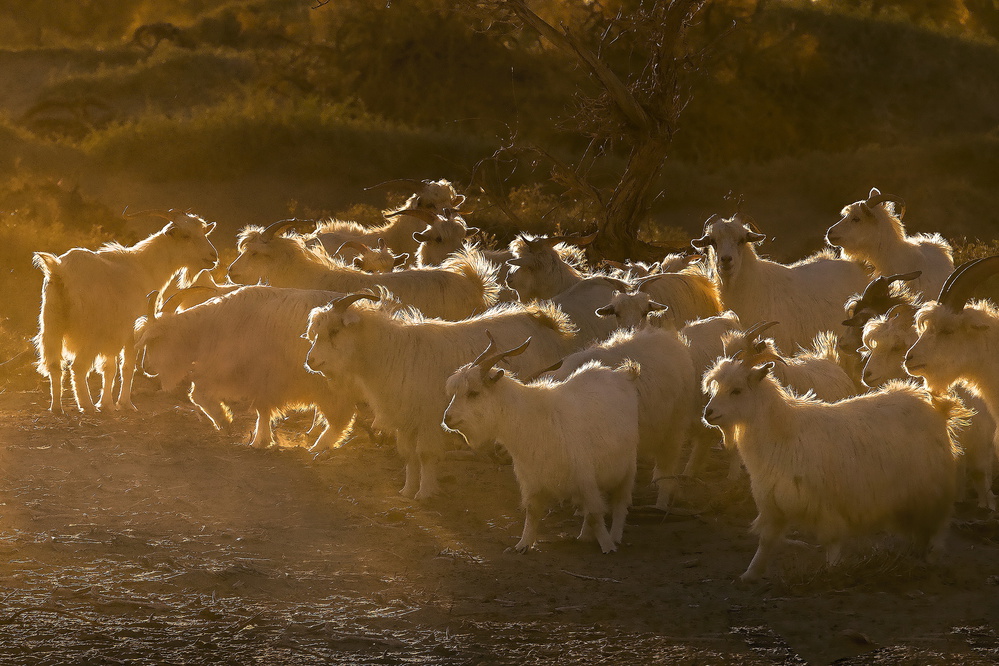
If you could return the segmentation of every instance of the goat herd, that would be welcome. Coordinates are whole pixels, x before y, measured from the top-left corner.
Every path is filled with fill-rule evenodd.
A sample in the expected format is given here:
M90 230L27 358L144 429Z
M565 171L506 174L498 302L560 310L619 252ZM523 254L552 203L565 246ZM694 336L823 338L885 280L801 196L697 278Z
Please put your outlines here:
M272 444L271 420L287 409L315 408L316 450L335 446L359 423L394 436L406 467L402 495L422 500L438 492L438 466L460 434L471 448L500 443L511 457L527 517L517 551L533 546L543 512L554 501L571 500L584 515L580 539L595 539L604 553L621 543L639 459L651 461L658 507L668 512L681 475L696 476L719 439L731 456L730 475L748 474L759 515L753 525L760 544L743 578L760 577L790 528L812 532L833 564L850 538L885 531L909 537L932 557L942 546L955 500L970 486L981 507L996 508L991 488L999 398L999 310L987 300L971 300L975 287L999 270L999 255L969 262L954 270L950 247L940 235L906 235L903 202L873 189L867 199L846 206L825 237L833 247L788 266L760 257L755 246L766 238L747 215L712 216L692 244L704 254L670 255L657 265L607 262L600 270L587 269L581 250L594 236L517 237L506 250L479 249L459 212L463 199L447 181L405 181L415 193L378 228L330 220L303 234L292 220L242 229L225 285L211 277L219 257L208 237L215 227L192 213L170 211L164 228L134 245L34 254L44 278L37 348L40 372L51 380L51 411L61 415L64 367L80 411L132 409L131 386L136 366L166 389L189 385L191 401L220 429L231 426L230 405L248 405L257 415L252 447ZM86 380L93 370L101 377L100 399L95 405ZM175 287L177 273L197 277Z

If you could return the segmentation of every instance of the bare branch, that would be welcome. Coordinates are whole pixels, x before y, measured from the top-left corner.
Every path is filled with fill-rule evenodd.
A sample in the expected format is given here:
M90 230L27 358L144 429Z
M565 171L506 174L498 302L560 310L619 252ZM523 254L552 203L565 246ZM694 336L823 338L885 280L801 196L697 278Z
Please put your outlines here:
M523 0L508 0L507 4L522 21L533 28L556 47L575 55L587 65L592 73L601 83L630 124L639 130L644 130L650 126L648 114L616 74L564 27L561 32L545 21L524 4Z

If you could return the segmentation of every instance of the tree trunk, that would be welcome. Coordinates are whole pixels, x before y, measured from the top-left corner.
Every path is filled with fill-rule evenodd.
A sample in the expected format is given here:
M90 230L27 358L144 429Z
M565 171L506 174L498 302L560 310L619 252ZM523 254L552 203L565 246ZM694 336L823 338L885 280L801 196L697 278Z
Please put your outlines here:
M640 261L662 258L667 251L639 240L638 233L641 223L647 219L653 185L657 182L669 150L669 141L659 137L652 137L636 145L632 151L625 172L607 204L605 216L598 226L599 233L592 249L594 254L604 258L622 261L629 259Z

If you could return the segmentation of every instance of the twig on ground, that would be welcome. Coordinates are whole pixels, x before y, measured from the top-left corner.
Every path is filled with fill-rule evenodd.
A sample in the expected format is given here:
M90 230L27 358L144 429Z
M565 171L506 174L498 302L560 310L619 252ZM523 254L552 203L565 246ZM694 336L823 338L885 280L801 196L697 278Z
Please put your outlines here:
M576 573L563 569L562 568L562 572L571 576L581 579L601 582L620 583L621 581L613 578L595 577Z

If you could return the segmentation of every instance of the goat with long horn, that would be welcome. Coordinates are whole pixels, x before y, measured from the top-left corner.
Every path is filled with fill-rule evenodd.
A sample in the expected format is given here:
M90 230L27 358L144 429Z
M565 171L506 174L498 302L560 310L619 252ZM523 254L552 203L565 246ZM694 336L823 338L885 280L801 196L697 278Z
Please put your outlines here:
M516 347L498 353L495 339L489 334L489 346L472 363L466 364L448 378L446 388L450 401L443 413L443 428L461 433L472 449L490 441L499 442L510 454L526 514L522 537L514 548L523 553L536 543L539 522L552 501L569 500L581 506L584 519L579 539L597 540L604 554L616 550L621 541L635 477L638 440L638 398L636 386L641 373L637 364L629 360L614 369L598 364L588 364L563 381L548 380L525 383L493 367L499 360L524 353L531 338ZM613 515L609 532L604 518L609 511Z
M999 274L999 255L967 261L954 271L941 288L938 299L922 306L915 317L918 338L905 355L905 368L910 375L922 377L933 393L943 393L956 382L964 380L974 392L986 402L993 417L999 419L999 311L993 301L981 300L970 302L975 291L987 280Z

